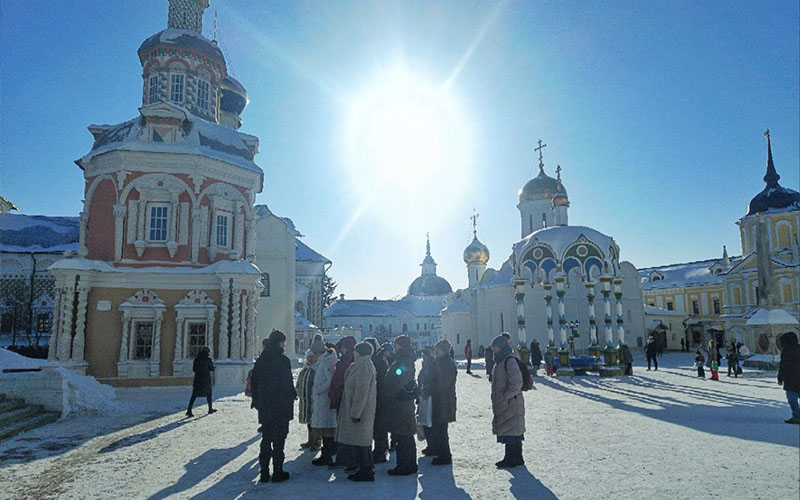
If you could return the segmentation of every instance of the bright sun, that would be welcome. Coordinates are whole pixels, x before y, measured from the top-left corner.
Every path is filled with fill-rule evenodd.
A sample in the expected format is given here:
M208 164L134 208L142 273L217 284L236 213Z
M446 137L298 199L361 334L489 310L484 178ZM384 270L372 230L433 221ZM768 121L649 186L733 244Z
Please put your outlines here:
M401 68L380 74L358 94L351 107L346 133L346 162L350 172L352 184L363 200L371 205L394 211L399 205L406 207L411 203L426 201L427 209L435 208L428 203L435 193L445 193L451 202L463 192L471 170L472 146L467 121L454 95L440 85L430 84Z

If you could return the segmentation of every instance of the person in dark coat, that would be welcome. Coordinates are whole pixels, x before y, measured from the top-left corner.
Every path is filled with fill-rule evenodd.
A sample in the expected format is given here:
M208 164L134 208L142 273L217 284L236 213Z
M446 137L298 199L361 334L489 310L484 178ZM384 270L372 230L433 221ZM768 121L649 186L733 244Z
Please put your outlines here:
M735 343L732 343L728 350L726 357L727 362L728 366L728 371L727 376L730 377L732 370L735 378L738 378L739 371L738 364L738 355L736 349Z
M696 351L695 362L694 366L697 370L698 377L705 378L704 363L704 357L701 351L699 349Z
M532 376L537 376L537 372L540 367L543 358L540 346L538 339L534 338L530 345L530 353L531 363L533 371Z
M208 413L211 414L217 411L212 406L212 394L211 373L215 368L210 356L210 349L207 347L202 347L193 361L193 367L194 375L192 392L186 414L187 417L194 417L192 410L197 397L206 397L208 406Z
M658 343L655 336L648 336L647 342L645 348L645 352L648 366L647 370L650 371L651 369L651 362L653 362L655 366L655 370L658 370L658 362L657 358L658 350Z
M395 352L396 358L386 373L383 388L383 398L387 413L387 427L397 443L396 458L398 466L388 471L388 475L406 475L415 474L418 470L416 455L416 445L415 441L416 425L415 401L418 395L418 389L416 383L415 363L417 355L412 346L410 338L406 335L402 335L395 339Z
M426 395L430 395L432 399L432 424L428 446L432 448L435 457L432 462L433 465L448 465L452 463L452 458L449 444L448 427L449 423L456 421L456 384L457 370L454 360L449 356L449 352L452 348L450 344L445 338L435 344L435 353L436 357L433 363L429 384L425 389Z
M420 395L419 406L420 422L423 427L424 436L429 445L420 452L425 456L433 456L434 454L430 438L432 421L428 418L432 411L432 398L427 392L425 388L430 387L433 383L431 378L432 374L432 368L435 358L435 349L429 346L424 349L422 353L422 366L418 378L418 384L420 388Z
M620 347L619 353L621 366L623 369L623 375L632 375L632 368L633 356L631 351L627 343L623 343Z
M492 379L492 374L494 363L494 354L491 348L485 348L485 369L490 383Z
M344 389L345 378L347 370L352 364L354 360L354 349L357 342L354 336L344 336L336 345L339 356L331 382L329 392L330 408L338 411L341 405ZM350 467L355 466L356 459L354 450L350 447L337 441L336 444L336 457L335 464L331 467Z
M289 430L289 423L293 418L294 402L297 396L292 377L290 361L283 353L286 345L286 335L278 330L273 330L269 336L266 347L255 363L252 379L253 405L258 412L258 418L261 425L262 438L260 447L259 462L261 470L260 478L261 482L268 482L270 478L269 468L270 460L273 461L272 482L280 482L289 479L289 473L283 470L285 441Z
M373 463L384 463L388 462L387 453L389 446L388 431L389 433L387 421L389 417L389 411L384 397L383 386L387 371L390 365L389 360L390 352L386 349L382 347L372 355L372 362L376 371L376 378L377 398L376 415L373 433L374 446L373 451Z
M785 423L794 424L800 424L800 349L797 336L794 332L786 332L779 339L782 347L781 356L777 378L779 384L783 385L786 395L787 401L792 411L792 417L786 420Z
M472 340L468 339L465 348L465 356L467 363L466 373L471 375L472 349L471 341Z

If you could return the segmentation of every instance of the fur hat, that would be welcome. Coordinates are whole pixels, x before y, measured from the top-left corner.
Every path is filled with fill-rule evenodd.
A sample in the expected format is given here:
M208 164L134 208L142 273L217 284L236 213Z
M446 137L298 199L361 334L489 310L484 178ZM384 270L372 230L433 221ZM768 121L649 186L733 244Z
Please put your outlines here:
M393 343L401 347L407 348L412 346L411 341L410 336L406 335L400 335L394 339Z
M506 332L502 332L501 335L510 341L511 340L511 336L510 333Z
M377 352L380 346L376 338L372 337L368 337L364 339L363 338L363 342L366 342L370 344L373 348L373 352Z
M392 343L390 342L386 342L382 344L381 349L388 352L392 354L394 354L394 348Z
M509 345L509 340L506 336L501 334L494 338L491 345L493 347L504 348L505 346Z
M360 342L355 346L354 351L358 353L362 356L368 357L372 355L374 351L373 347L370 343L366 342Z
M345 348L352 352L357 342L354 336L345 336L337 342L337 348L341 349Z
M322 335L316 333L310 347L311 352L316 353L314 354L319 354L325 351L326 349L323 339Z
M451 345L449 341L446 339L441 339L435 344L435 348L440 350L446 353L449 353L451 349Z

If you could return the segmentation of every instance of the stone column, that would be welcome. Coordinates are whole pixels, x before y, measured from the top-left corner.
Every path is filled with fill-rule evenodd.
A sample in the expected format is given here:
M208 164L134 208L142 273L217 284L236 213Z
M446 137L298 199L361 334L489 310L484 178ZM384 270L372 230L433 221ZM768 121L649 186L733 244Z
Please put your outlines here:
M546 308L547 325L548 343L549 346L554 346L553 316L552 313L552 284L548 283L543 283L543 288L545 293L544 297Z
M595 293L595 284L591 282L586 282L585 285L587 292L588 311L589 319L589 329L591 344L596 346L598 343L596 323L594 303Z
M623 280L620 278L615 278L613 282L614 288L614 294L616 302L616 316L618 341L621 346L625 341L624 320L622 298L622 284Z
M183 327L185 319L181 313L178 313L176 319L175 347L173 359L173 368L175 371L179 362L183 360L183 355L186 344L184 337Z
M53 317L51 335L48 350L48 361L51 362L56 361L57 357L58 342L61 329L61 322L62 310L61 312L62 295L60 286L57 284L54 289L54 300Z
M567 346L566 319L565 312L564 298L565 292L565 275L559 271L555 276L557 301L559 321L559 328L561 347L564 348Z
M525 292L524 294L525 279L516 279L514 283L515 285L515 295L517 311L518 340L520 345L526 345L527 341L524 308L524 300Z
M611 291L610 287L613 277L607 275L603 275L599 278L602 285L602 290L604 313L605 341L607 345L613 344L613 334L611 312L611 306L610 299Z
M240 289L234 288L232 298L232 302L231 311L232 309L230 344L230 359L241 359L242 320L241 309L242 295Z
M78 251L79 255L84 255L87 248L87 235L88 221L89 217L84 206L84 210L80 212L79 217L79 249Z
M72 348L72 360L78 362L84 362L84 354L86 322L88 293L90 288L88 284L78 284L78 302L75 335ZM86 280L85 276L81 279Z
M248 360L253 360L256 356L258 351L256 346L258 341L257 336L257 304L258 298L256 292L250 292L248 296L248 330L247 334L246 359Z
M162 311L155 311L154 323L153 344L151 354L150 377L156 377L160 375L160 341L162 318Z
M75 290L74 286L66 285L63 289L63 305L64 313L62 317L62 323L58 345L58 358L61 362L71 359L73 309L75 300L74 294Z
M200 246L202 227L202 214L201 207L198 205L192 207L191 226L191 230L190 258L192 262L196 262L198 259L198 254Z
M113 206L113 212L115 219L115 229L114 258L116 262L122 259L123 240L123 231L125 216L125 212L126 212L124 203L118 203Z
M124 362L128 360L129 356L129 335L131 319L129 314L126 310L123 314L122 330L120 351L119 354L119 362Z
M219 340L219 348L218 359L227 359L229 356L228 338L229 334L229 311L231 296L227 278L224 282L221 292L220 317Z

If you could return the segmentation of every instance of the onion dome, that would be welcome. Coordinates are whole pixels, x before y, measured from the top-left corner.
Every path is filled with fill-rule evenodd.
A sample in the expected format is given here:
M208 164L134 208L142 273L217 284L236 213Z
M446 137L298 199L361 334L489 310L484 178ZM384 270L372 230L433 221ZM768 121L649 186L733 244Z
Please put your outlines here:
M435 296L446 295L452 292L452 288L447 280L434 274L425 274L416 278L409 287L408 292L409 295L418 296Z
M768 130L764 133L767 138L768 153L767 162L767 170L763 179L766 184L765 188L750 201L746 215L753 215L762 212L793 210L800 210L800 193L782 186L777 181L781 178L777 173L773 161L769 132Z
M544 173L543 164L539 164L540 170L537 176L526 183L519 193L519 202L541 199L551 199L560 194L566 198L567 193L562 183Z
M221 91L220 106L220 120L221 124L237 129L241 126L242 122L240 116L243 111L249 102L246 90L243 85L231 76L229 74L222 82L220 86Z
M141 61L143 61L148 53L157 48L162 48L166 50L187 50L200 53L224 65L225 63L224 57L220 49L211 41L207 39L200 34L192 30L172 28L167 28L146 39L139 47L138 52Z
M472 242L468 245L464 251L463 256L464 261L467 265L474 264L486 265L490 257L489 249L474 236Z

